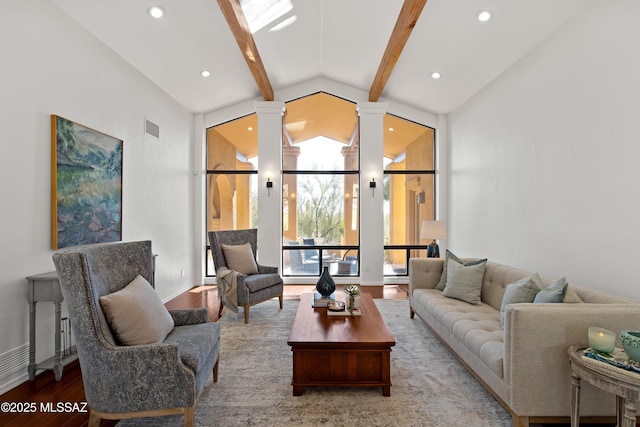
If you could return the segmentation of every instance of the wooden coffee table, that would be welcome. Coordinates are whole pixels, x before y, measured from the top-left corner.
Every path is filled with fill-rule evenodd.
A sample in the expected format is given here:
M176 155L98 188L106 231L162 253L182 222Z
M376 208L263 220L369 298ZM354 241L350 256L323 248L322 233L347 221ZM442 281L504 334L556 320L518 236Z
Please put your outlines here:
M300 302L287 343L291 346L293 354L293 376L292 383L294 396L301 396L304 387L381 387L383 396L390 396L390 357L391 347L395 345L395 340L385 324L370 294L361 293L361 317L327 317L326 308L312 308L313 294L302 294Z

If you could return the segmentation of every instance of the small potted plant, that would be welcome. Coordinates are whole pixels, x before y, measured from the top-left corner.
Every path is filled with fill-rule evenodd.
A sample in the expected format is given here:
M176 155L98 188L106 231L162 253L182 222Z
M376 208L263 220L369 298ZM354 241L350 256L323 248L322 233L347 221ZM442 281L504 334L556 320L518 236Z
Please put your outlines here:
M352 315L354 310L360 309L360 291L357 286L352 284L346 286L344 290L347 296L347 308Z

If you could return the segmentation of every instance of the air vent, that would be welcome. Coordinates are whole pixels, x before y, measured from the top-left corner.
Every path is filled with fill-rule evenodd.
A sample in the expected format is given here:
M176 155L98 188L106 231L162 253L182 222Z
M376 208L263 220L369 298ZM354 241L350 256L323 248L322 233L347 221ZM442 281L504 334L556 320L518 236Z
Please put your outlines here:
M145 133L146 133L156 138L159 138L159 125L156 124L145 118Z

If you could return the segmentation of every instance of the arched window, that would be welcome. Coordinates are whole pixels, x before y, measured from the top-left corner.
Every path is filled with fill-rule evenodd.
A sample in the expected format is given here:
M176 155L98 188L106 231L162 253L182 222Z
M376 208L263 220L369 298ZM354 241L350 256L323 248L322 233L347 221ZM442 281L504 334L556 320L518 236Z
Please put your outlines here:
M357 276L359 272L359 155L358 120L355 104L325 93L319 93L287 103L283 131L283 276L318 276L326 266L332 275L343 276Z

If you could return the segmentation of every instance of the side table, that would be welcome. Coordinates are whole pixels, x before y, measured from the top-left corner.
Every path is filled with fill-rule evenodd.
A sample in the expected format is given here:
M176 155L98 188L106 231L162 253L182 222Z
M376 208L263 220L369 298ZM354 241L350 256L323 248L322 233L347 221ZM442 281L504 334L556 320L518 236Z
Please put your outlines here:
M28 291L27 295L30 315L29 324L29 358L28 373L30 381L34 381L36 376L36 371L50 369L54 371L55 380L59 381L62 376L63 366L78 358L76 353L63 357L61 346L61 305L63 298L56 271L27 277L28 285ZM53 302L55 307L55 355L52 357L36 365L36 302L45 301Z
M616 395L616 426L621 427L636 427L636 404L640 398L640 380L632 374L624 374L589 362L582 359L583 350L587 347L581 346L572 346L568 350L572 373L572 402L571 427L579 427L580 383L582 379L596 387L605 391Z

